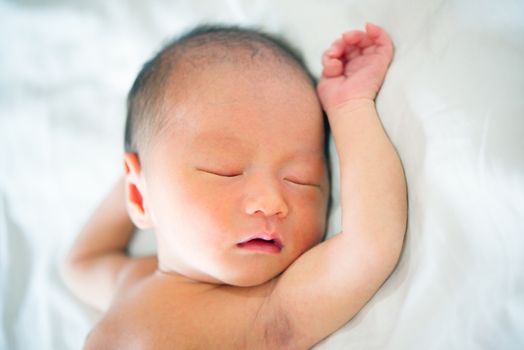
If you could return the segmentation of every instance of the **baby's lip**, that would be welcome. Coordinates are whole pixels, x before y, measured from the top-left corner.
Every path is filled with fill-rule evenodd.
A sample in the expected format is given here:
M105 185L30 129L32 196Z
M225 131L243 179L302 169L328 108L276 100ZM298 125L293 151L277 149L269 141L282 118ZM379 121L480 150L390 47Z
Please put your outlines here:
M269 243L271 243L280 250L283 248L282 240L280 238L277 233L259 233L248 237L248 238L241 241L241 242L237 243L237 246L241 247L245 246L251 242L261 241L265 241Z

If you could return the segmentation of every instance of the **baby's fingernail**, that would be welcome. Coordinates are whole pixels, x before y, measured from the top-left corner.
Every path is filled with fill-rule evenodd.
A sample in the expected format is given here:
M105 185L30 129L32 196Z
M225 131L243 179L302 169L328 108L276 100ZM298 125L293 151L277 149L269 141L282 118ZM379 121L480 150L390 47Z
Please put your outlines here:
M380 33L381 29L381 28L376 25L372 23L367 22L369 23L366 24L368 28L368 32L370 30L375 32L372 34L376 34Z
M339 51L339 47L338 47L334 45L333 45L328 49L328 53L336 55Z

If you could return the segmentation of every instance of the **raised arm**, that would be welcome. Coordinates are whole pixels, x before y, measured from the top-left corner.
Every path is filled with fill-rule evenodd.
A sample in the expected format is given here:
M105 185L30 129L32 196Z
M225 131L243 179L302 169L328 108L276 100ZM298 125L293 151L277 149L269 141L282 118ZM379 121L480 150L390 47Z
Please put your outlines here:
M66 284L79 299L101 311L106 310L121 280L126 277L126 272L131 271L136 264L155 266L156 260L152 257L132 259L128 256L126 251L133 232L134 226L127 213L125 202L125 191L124 180L120 179L116 184L91 217L77 238L62 268L62 275Z
M392 43L386 32L375 25L368 24L365 32L356 31L345 33L342 38L336 41L323 57L324 71L317 90L324 108L327 112L340 161L341 183L342 223L344 233L357 236L361 239L369 240L375 244L395 244L397 255L401 248L406 227L407 205L405 179L399 157L383 129L375 108L374 100L382 84L393 55Z
M343 34L323 56L324 69L318 87L318 93L324 108L327 112L340 161L341 179L341 196L343 232L320 244L304 254L284 272L267 304L265 324L281 325L277 333L287 335L276 339L286 339L293 348L309 348L350 320L372 297L390 274L398 261L406 228L407 205L405 181L400 161L380 122L375 109L374 99L383 82L393 51L390 39L381 28L367 24L365 32L355 31Z

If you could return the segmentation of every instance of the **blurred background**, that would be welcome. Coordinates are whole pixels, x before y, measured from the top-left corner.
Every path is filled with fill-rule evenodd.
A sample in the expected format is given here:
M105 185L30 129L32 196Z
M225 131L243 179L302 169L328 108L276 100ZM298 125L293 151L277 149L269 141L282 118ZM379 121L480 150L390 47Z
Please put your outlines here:
M115 181L121 176L126 94L142 64L174 36L201 22L223 22L257 26L286 37L301 50L314 73L320 73L320 55L342 31L363 28L368 21L381 25L390 33L396 46L395 58L376 103L383 123L402 159L408 180L410 208L408 239L397 270L360 314L316 348L323 349L524 349L524 86L524 1L416 0L328 0L324 1L274 0L80 1L52 0L0 1L0 6L0 349L78 349L100 315L80 303L64 286L57 271L81 226ZM143 233L132 248L141 253L154 251L150 233ZM336 202L330 221L330 233L340 227L335 161L334 191Z

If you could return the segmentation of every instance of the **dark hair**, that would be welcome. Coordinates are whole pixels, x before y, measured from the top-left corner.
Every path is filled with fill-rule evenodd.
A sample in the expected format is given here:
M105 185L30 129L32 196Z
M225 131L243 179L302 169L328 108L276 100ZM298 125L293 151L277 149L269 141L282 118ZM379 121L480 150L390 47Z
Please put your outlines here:
M125 131L125 151L131 153L139 153L141 138L150 138L163 124L162 109L164 105L164 94L171 77L171 73L176 63L181 60L184 54L198 48L203 48L207 46L233 48L238 47L252 50L252 57L262 48L267 49L276 56L305 74L314 88L316 84L316 79L311 73L298 51L280 37L265 33L259 30L235 26L215 25L202 25L193 29L168 43L151 59L144 64L133 84L127 99L127 117Z

